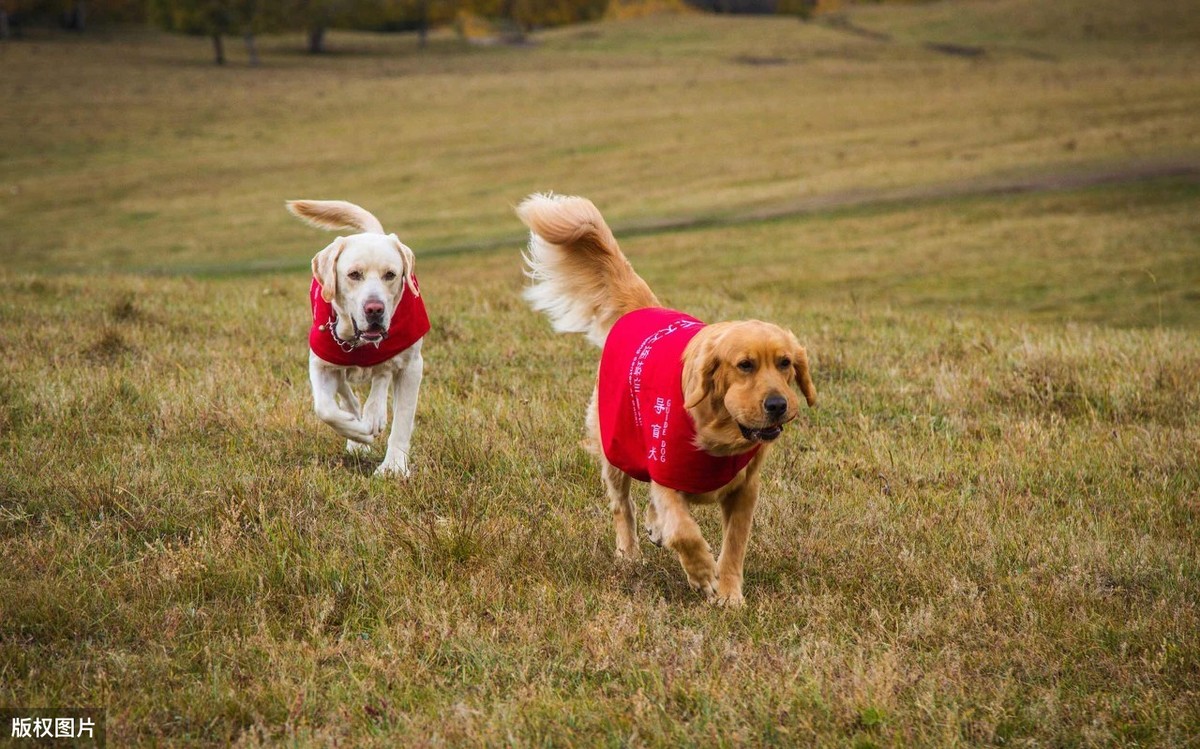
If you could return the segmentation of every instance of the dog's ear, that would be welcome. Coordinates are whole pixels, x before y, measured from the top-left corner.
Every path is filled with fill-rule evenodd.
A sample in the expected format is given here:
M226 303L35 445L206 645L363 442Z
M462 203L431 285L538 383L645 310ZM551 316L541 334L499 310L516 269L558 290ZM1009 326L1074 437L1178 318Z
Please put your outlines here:
M710 325L699 333L685 351L684 356L683 385L685 408L693 408L712 396L716 387L716 374L720 364L717 348L721 336L718 325Z
M336 269L337 260L345 246L344 238L339 237L312 258L312 272L313 276L321 286L323 299L327 302L332 302L336 295L337 277Z
M400 295L401 297L406 286L416 296L420 295L419 289L417 288L414 276L415 270L415 256L412 250L398 239L397 235L393 233L388 236L395 244L397 250L401 256L402 260L402 272L403 282L401 289Z
M804 347L797 342L792 358L796 380L799 387L806 400L809 407L813 407L816 402L816 391L811 378L807 353Z

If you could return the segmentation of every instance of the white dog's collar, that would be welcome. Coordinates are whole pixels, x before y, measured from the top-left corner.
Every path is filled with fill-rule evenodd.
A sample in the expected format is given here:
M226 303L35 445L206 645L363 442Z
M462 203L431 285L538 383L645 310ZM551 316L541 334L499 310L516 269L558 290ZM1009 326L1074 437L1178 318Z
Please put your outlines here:
M360 331L355 320L351 318L352 325L354 329L355 335L353 339L341 339L336 332L338 320L336 313L325 324L318 326L318 330L325 330L329 332L332 339L339 348L345 353L349 353L357 348L362 344ZM387 331L385 331L379 341L371 342L377 349L387 337Z

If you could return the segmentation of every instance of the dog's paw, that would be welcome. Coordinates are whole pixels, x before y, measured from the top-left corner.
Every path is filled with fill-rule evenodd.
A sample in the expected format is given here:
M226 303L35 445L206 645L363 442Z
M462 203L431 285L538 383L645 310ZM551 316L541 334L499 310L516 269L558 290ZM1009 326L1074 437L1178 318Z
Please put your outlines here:
M361 420L354 420L342 425L334 425L335 430L349 441L359 443L365 446L369 446L374 440L374 435L368 431L365 423Z
M383 433L387 427L387 414L386 407L381 408L372 409L363 415L362 421L365 429L373 436L377 436Z
M715 605L726 608L741 608L744 604L744 598L740 590L720 591L719 589L716 594L710 601Z
M406 479L411 477L411 471L407 463L407 459L402 456L398 458L393 458L388 456L375 471L375 476L401 478Z
M687 571L688 582L691 587L701 593L706 599L710 601L714 600L717 595L717 579L715 574L715 570L703 570L699 571Z
M371 451L371 445L351 440L347 440L346 446L346 450L350 455L359 456L363 456L367 454Z
M663 545L662 533L660 529L654 526L648 525L646 527L646 532L649 539L655 546L662 547Z
M629 548L625 549L618 546L615 551L615 556L618 561L631 563L641 561L641 554L640 549L635 542Z

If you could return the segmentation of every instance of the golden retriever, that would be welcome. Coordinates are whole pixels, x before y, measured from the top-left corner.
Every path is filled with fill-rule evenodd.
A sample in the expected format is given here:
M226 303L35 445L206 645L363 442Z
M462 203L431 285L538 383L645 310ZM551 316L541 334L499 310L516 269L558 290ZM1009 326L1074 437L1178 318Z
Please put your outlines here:
M534 309L546 313L558 332L581 332L602 348L600 371L587 415L588 442L598 456L604 488L615 520L617 556L630 560L639 557L634 506L629 493L633 477L650 483L645 522L651 540L676 552L690 584L718 605L742 605L743 562L760 485L759 471L768 449L800 411L795 386L812 407L816 397L805 350L791 332L772 324L754 320L706 325L683 313L661 308L657 298L626 260L603 217L589 199L533 194L515 209L532 234L525 259L531 283L524 295ZM715 560L690 511L692 505L719 504L724 516L721 552Z

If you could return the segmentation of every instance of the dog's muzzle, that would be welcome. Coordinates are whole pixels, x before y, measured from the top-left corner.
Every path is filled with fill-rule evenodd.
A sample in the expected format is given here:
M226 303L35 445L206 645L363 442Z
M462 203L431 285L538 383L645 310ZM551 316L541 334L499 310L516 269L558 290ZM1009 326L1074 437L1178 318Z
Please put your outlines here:
M355 324L357 339L370 343L378 344L388 337L388 331L380 324L376 323L369 326L364 330L359 330Z
M783 424L767 427L753 429L738 423L738 426L744 438L753 442L771 442L778 438L783 433Z
M350 314L350 318L354 333L353 337L349 339L343 339L338 336L336 331L338 323L338 318L336 314L321 329L327 329L334 341L343 352L348 352L359 346L362 342L370 343L377 346L388 337L388 330L379 323L373 323L365 329L360 328L356 319Z

